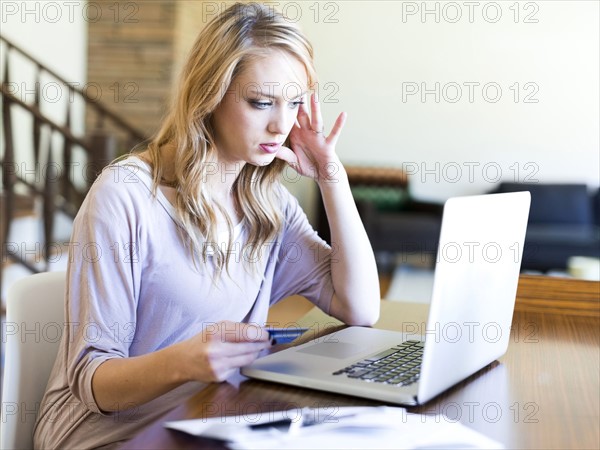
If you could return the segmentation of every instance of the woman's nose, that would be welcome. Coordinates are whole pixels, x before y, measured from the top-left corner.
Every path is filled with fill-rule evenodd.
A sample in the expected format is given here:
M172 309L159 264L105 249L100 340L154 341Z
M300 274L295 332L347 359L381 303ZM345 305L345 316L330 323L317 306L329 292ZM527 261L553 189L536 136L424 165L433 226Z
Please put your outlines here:
M296 117L295 111L287 111L278 108L274 112L269 123L268 130L270 133L283 135L287 135L290 131L292 127Z

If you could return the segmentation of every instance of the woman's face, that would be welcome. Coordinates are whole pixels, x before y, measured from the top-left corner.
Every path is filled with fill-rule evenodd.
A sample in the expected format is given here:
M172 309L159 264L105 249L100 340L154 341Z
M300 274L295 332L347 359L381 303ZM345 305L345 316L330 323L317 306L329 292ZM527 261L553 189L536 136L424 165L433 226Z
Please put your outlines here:
M213 114L212 122L219 161L227 165L239 164L238 170L246 163L261 166L270 164L294 125L300 105L303 101L307 90L308 80L305 68L300 61L286 53L274 50L264 57L250 61L244 69L232 82L222 101Z

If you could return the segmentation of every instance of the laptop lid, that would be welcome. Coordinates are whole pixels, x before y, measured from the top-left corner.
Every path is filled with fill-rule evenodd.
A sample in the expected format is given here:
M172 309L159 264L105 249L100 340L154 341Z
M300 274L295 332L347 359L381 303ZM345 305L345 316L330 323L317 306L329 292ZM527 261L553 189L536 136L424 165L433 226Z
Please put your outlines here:
M503 355L508 347L510 332L530 204L530 192L518 192L450 198L445 204L437 256L431 304L425 334L425 345L417 398L419 403L425 402Z

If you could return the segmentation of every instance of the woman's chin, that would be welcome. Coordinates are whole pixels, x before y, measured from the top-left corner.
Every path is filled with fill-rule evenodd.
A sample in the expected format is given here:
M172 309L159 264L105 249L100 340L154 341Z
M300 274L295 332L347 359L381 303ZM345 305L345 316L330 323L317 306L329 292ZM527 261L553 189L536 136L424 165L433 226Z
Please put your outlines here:
M260 167L270 165L276 158L275 159L275 154L266 154L268 155L263 155L260 157L254 158L246 163Z

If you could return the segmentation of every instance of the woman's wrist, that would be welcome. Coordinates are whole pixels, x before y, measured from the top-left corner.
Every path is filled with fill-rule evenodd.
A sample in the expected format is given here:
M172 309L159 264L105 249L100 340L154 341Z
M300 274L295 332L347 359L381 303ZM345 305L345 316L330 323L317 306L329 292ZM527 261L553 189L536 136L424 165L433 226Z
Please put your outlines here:
M186 350L187 342L183 340L183 342L178 343L164 349L162 351L166 353L165 357L167 363L167 367L172 368L171 374L172 378L171 381L177 384L182 384L196 379L194 372L193 363L192 364L193 359L188 351Z
M341 183L348 183L348 178L347 173L343 165L340 160L336 158L318 165L316 172L315 180L321 189L334 185L338 185Z

